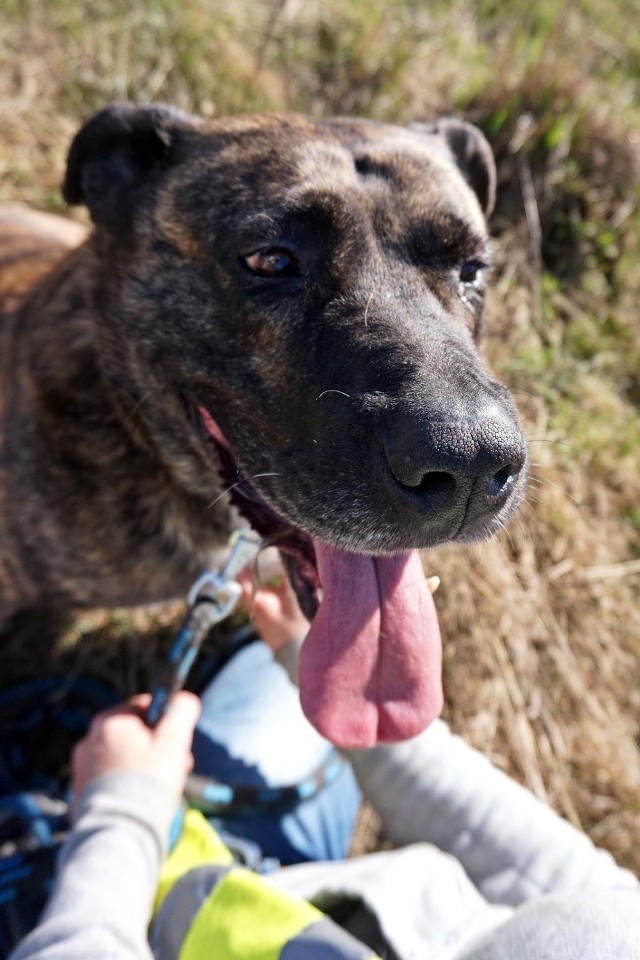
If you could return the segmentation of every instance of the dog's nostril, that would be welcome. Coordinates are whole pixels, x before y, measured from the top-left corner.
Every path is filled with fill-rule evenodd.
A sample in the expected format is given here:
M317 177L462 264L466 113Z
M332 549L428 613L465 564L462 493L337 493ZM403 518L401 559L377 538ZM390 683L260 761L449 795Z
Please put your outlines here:
M410 486L411 490L418 494L429 497L440 497L447 496L455 492L456 482L452 474L442 471L430 471L424 475L421 481L415 486Z
M489 495L494 497L499 495L504 492L505 488L509 485L511 478L519 472L520 468L517 464L508 464L503 467L490 478L488 485L488 491Z

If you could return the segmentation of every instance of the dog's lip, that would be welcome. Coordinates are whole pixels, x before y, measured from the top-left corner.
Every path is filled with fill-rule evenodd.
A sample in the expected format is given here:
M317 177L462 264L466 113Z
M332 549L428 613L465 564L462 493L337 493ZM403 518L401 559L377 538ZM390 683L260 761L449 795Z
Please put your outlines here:
M309 535L283 518L265 501L249 478L238 473L236 461L231 448L219 426L205 407L199 406L199 413L208 440L216 456L222 481L226 484L230 500L255 531L263 538L264 544L276 546L282 555L287 573L305 615L310 619L315 615L318 603L317 594L320 585L313 541Z

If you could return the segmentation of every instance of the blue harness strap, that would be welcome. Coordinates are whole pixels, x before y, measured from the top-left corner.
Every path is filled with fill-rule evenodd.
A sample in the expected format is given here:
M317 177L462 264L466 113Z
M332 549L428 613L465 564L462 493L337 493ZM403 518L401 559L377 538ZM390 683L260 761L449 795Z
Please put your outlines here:
M298 804L315 796L325 787L334 781L343 768L346 762L337 751L332 750L316 770L299 783L275 787L256 786L251 784L233 786L209 777L191 774L187 778L185 795L190 805L208 816L269 815L282 815L295 809Z

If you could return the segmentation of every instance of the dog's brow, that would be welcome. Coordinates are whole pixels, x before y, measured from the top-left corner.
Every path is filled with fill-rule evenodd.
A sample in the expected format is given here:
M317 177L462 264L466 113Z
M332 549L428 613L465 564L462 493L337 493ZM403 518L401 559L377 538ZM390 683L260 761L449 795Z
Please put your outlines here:
M243 219L238 226L238 234L241 241L244 237L248 242L256 242L262 240L267 241L278 236L281 231L281 225L278 218L271 212L261 211Z
M344 207L344 197L338 192L328 187L311 189L306 188L290 191L286 204L286 213L305 216L310 212L314 213L322 210L331 213L339 213Z
M421 262L428 260L450 263L459 261L472 257L481 257L485 259L489 257L488 242L487 238L479 233L466 221L453 214L445 214L432 219L421 219L408 225L405 233L407 248L411 257Z
M354 166L356 173L363 177L374 177L385 180L393 185L404 186L404 183L396 164L390 161L383 156L378 156L366 154L356 154L354 157Z
M248 216L244 221L245 225L252 229L268 231L273 229L275 223L275 219L272 212L261 211Z

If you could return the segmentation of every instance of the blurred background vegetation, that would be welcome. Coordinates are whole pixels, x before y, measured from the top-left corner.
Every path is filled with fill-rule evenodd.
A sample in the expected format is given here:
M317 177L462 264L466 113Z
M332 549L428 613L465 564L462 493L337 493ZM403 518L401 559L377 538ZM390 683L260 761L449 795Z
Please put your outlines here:
M208 117L245 110L292 110L318 115L363 115L398 123L445 114L461 115L480 125L493 145L499 169L498 207L491 223L497 257L483 349L493 370L514 391L531 444L533 465L527 504L508 530L493 542L464 549L441 549L425 556L425 568L443 579L437 596L445 647L446 715L456 729L627 864L640 872L640 771L638 709L640 705L640 265L640 37L637 0L453 0L132 0L0 0L0 200L62 212L59 189L69 140L82 119L112 99L163 100ZM54 657L76 671L90 669L128 694L145 681L150 662L177 615L176 610L85 615L62 637ZM32 646L14 645L4 654L3 679L32 675L44 662Z

